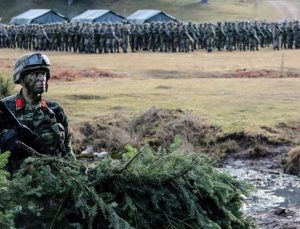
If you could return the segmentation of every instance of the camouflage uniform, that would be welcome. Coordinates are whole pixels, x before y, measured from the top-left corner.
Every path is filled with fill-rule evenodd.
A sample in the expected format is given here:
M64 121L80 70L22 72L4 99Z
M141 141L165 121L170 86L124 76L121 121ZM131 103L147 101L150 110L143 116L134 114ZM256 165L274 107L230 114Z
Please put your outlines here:
M124 22L120 29L121 35L121 41L123 52L126 53L128 52L128 46L130 31L126 23L127 22Z
M221 51L223 49L224 45L223 43L224 37L226 37L225 33L223 29L223 27L221 23L222 22L218 22L216 27L215 28L216 38L215 36L215 41L216 49L217 47L218 51Z
M41 94L35 96L38 98L38 102L34 106L27 103L25 98L23 95L24 86L18 94L4 98L2 101L20 123L28 127L34 133L35 138L26 143L40 153L45 154L61 156L67 156L74 157L71 145L71 137L67 117L62 107L56 102L43 98ZM18 148L16 144L16 140L24 141L24 136L20 136L17 129L12 128L5 123L0 123L0 154L8 150L11 153L8 170L11 172L18 168L23 159L29 156L26 152L22 152L23 150ZM39 71L43 70L47 75L48 80L51 72L47 71L50 62L39 62L39 64L21 64L28 59L42 54L27 54L18 59L14 72L14 83L20 83L20 80L27 74L31 74L27 71Z
M287 37L287 48L292 49L293 47L293 41L294 37L293 36L293 26L291 22L290 22L288 26L286 31Z
M299 49L300 47L300 25L298 20L295 24L293 31L294 40L295 44L295 49Z
M254 25L251 25L249 30L248 33L249 40L250 46L250 50L253 51L256 49L257 51L259 50L255 48L257 48L259 41L258 36L257 38L256 28L255 30Z
M205 34L206 46L208 52L212 52L213 48L214 48L215 32L215 31L212 25L210 24L209 24L205 31Z
M272 31L273 43L273 49L276 50L276 49L279 50L281 46L282 34L282 30L280 29L278 24L275 24L275 25Z

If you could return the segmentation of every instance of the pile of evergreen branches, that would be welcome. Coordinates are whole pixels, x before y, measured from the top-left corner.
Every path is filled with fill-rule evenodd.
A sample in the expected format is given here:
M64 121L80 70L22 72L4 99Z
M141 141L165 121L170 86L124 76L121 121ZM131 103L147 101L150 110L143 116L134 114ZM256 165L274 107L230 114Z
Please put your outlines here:
M243 202L243 195L247 195L250 189L248 185L238 181L226 174L217 171L206 156L199 154L183 154L179 152L178 143L173 143L168 150L160 149L155 152L149 147L145 146L139 150L129 147L121 159L117 160L106 158L92 168L82 161L69 161L62 158L48 156L36 155L26 160L10 182L6 193L11 199L2 206L0 211L10 215L13 213L15 223L29 227L44 228L146 228L249 228L251 223L248 218L244 218L241 209ZM7 220L6 224L14 224Z

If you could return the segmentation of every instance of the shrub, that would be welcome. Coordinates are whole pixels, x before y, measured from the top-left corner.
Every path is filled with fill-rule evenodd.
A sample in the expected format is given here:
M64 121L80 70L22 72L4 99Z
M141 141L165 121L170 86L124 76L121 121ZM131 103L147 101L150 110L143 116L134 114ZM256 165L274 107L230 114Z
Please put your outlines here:
M14 85L12 81L4 72L0 72L0 99L7 96L11 95L13 93Z

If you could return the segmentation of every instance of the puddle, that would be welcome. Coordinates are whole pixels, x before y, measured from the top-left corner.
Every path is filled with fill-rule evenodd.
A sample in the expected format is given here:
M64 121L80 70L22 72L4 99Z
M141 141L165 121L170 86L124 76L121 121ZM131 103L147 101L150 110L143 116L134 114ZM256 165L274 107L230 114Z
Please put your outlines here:
M267 221L272 221L272 228L287 228L279 223L279 221L285 222L285 225L297 225L296 228L300 228L299 217L298 217L300 205L300 177L285 174L278 169L270 169L266 166L263 166L262 163L255 163L244 160L237 159L235 160L231 160L224 164L221 170L229 173L234 177L238 179L247 181L254 185L256 189L251 194L246 200L246 202L243 208L245 215L253 217L259 228L271 228ZM274 213L280 209L294 209L294 216L285 217L286 216L279 216ZM284 220L280 219L284 218Z

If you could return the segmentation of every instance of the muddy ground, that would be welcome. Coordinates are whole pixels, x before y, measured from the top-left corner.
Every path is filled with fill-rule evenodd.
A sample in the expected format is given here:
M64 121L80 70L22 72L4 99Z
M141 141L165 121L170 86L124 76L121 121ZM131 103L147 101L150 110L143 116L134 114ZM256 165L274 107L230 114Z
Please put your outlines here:
M188 75L186 71L174 70L170 71L166 70L149 70L141 73L146 77L153 78L218 78L299 78L300 74L297 69L289 68L285 68L284 70L264 69L238 68L238 69L227 71L211 71L207 72L203 71L194 71ZM51 80L56 80L73 81L82 78L123 78L130 77L130 74L127 72L121 72L106 70L99 68L80 68L60 66L57 66L51 70ZM15 63L15 59L5 58L0 58L0 69L10 74L13 68Z
M106 151L117 156L116 152L122 152L127 144L137 147L147 143L154 148L169 146L177 135L182 139L182 150L186 152L200 152L209 154L216 159L219 169L230 173L239 179L245 180L253 184L257 189L247 198L244 209L245 214L253 217L255 223L258 228L300 228L300 210L296 210L300 205L300 177L283 173L289 159L288 152L296 146L296 142L300 139L300 123L293 123L289 124L281 123L274 127L260 127L267 133L263 135L256 135L244 132L225 134L219 127L207 124L200 118L187 111L151 108L151 109L131 119L117 113L109 117L100 117L92 122L83 124L73 130L74 136L74 146L77 153L84 152L99 152Z

